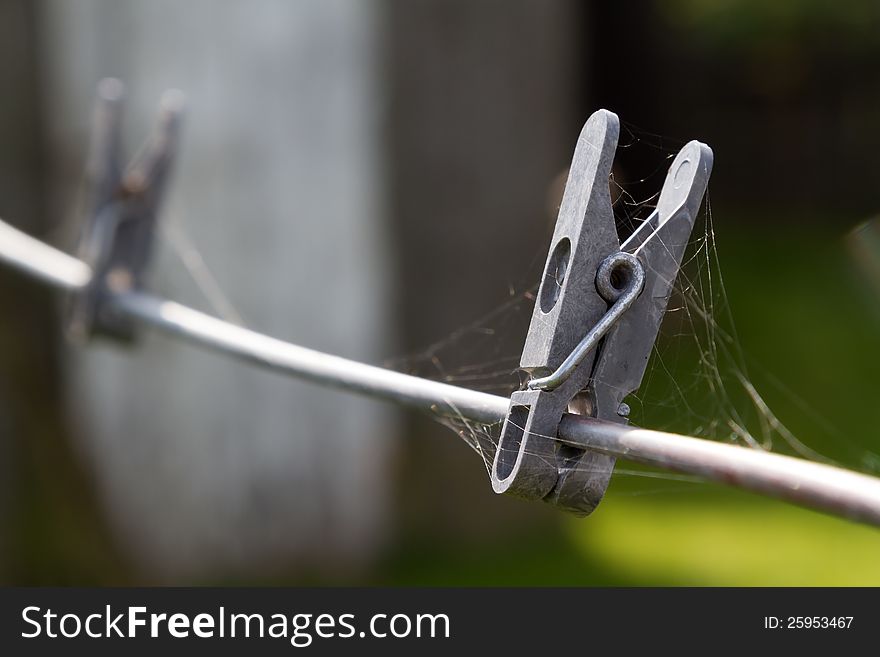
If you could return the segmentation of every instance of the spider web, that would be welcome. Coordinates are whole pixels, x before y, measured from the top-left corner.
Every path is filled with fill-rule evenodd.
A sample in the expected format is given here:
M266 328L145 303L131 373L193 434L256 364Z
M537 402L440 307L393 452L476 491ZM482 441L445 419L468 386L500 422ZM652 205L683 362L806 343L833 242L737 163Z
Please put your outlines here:
M631 408L630 424L740 445L750 448L792 454L812 461L833 462L792 433L772 410L753 381L750 371L757 370L798 404L796 396L745 354L738 337L724 281L710 197L708 191L693 231L649 364L639 390L625 400ZM510 296L494 310L415 353L389 362L389 366L415 375L504 396L524 388L528 377L518 369L519 353L510 351L511 335L516 335L521 346L529 326L538 284L527 289L511 290ZM654 211L669 164L683 144L623 123L621 141L610 182L614 212L621 242ZM459 418L435 417L480 455L487 472L491 473L493 455L500 439L502 423L486 425ZM653 161L646 175L631 178L617 163L630 148L651 152ZM659 472L649 468L616 466L615 476L697 482L698 478ZM872 460L870 453L850 442L849 446L863 466ZM539 281L545 252L534 257L533 275L527 280ZM828 422L817 415L815 423L829 433L837 434ZM801 411L816 416L803 402ZM642 488L630 494L652 492Z

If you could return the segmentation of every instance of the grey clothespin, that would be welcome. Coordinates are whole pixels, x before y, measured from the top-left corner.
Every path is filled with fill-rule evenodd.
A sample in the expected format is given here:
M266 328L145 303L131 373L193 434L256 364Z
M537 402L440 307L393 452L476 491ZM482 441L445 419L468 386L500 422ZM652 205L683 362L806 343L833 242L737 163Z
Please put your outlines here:
M657 208L623 245L619 243L610 199L609 180L620 127L617 115L601 109L590 117L579 136L520 364L531 377L526 390L513 392L490 474L494 491L532 499L542 499L580 515L588 515L603 497L615 464L613 457L560 444L556 439L559 422L566 411L622 423L629 421L624 398L639 388L711 173L713 158L711 148L697 141L689 142L675 157L662 188Z
M121 131L123 84L116 79L104 79L99 84L93 119L91 142L86 178L87 192L84 222L78 250L80 258L92 268L93 276L89 285L69 299L66 322L67 334L76 339L87 339L98 334L128 342L135 336L132 322L114 311L107 292L142 289L152 250L159 209L177 147L183 107L182 93L175 91L166 91L161 100L157 124L153 135L124 171L121 162Z

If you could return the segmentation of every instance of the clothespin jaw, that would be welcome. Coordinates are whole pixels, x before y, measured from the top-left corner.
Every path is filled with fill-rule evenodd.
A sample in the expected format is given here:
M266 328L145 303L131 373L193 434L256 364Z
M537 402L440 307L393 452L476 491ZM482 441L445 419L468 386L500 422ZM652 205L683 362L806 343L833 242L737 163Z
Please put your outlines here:
M582 516L590 513L603 497L615 465L612 457L558 443L556 439L559 424L565 411L625 423L629 412L622 400L639 387L711 172L712 154L708 147L695 141L685 146L672 163L655 212L622 247L617 237L608 184L619 132L618 116L603 109L590 116L579 137L519 367L531 376L527 390L513 392L490 474L494 491L531 499L542 499Z
M588 329L600 320L607 308L592 282L600 262L619 247L612 209L608 182L619 135L619 121L615 114L602 109L591 116L580 133L570 169L556 225L519 367L531 375L542 375L556 369L572 351ZM591 362L584 362L567 382L554 391L526 390L513 393L492 469L492 485L495 492L512 494L529 499L543 499L557 483L559 447L555 439L558 425L570 402L589 382Z
M67 334L73 338L81 340L100 335L127 342L134 338L134 325L118 314L108 302L110 292L142 289L154 242L159 209L177 149L183 108L182 93L168 90L162 97L156 128L153 135L124 171L121 164L121 124L124 89L122 83L112 78L100 81L93 119L91 144L86 176L87 192L85 215L78 250L80 258L92 267L93 277L86 288L73 294L69 301L66 322Z

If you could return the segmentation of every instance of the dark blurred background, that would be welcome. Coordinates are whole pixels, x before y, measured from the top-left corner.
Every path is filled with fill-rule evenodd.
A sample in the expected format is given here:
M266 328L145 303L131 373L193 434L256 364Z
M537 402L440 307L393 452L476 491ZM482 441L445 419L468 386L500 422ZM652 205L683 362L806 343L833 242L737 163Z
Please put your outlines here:
M179 85L190 99L183 158L169 204L231 301L258 329L378 363L422 351L535 283L555 217L554 200L583 120L599 106L614 110L625 123L615 173L633 199L649 199L662 183L667 155L692 137L712 145L716 158L709 198L725 307L736 322L736 344L748 354L749 376L779 420L806 446L851 468L880 473L878 324L877 245L870 220L880 211L880 5L874 2L676 0L586 3L528 0L247 3L2 0L0 15L0 217L68 249L95 83L108 74L126 79L133 134L143 137L160 89ZM254 583L479 584L880 584L880 533L863 527L715 486L638 476L624 463L599 511L584 521L492 494L481 461L450 431L428 418L318 393L268 375L198 359L191 365L120 353L73 355L60 338L57 295L6 270L0 276L4 315L0 323L0 581L11 584ZM692 432L680 407L645 410L644 423ZM492 353L516 357L524 335L501 322ZM186 299L185 276L161 267L160 292ZM328 253L346 263L319 282L312 274ZM695 369L686 352L666 377L686 377ZM140 380L137 397L113 392L129 378ZM286 401L305 395L315 403L300 411ZM161 341L148 344L147 353L162 354L172 347ZM287 444L330 446L290 450Z

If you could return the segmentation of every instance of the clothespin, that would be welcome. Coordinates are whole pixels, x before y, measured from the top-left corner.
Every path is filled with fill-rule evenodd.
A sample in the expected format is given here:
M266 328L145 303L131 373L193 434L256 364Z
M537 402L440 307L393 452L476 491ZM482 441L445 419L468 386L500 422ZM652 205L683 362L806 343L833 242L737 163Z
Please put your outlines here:
M121 165L121 123L124 88L120 80L104 79L99 84L93 119L90 150L86 175L87 194L84 220L78 249L79 257L92 268L93 276L87 288L73 294L68 303L66 326L68 335L76 339L87 339L98 334L124 341L134 339L134 327L132 322L114 311L108 293L142 289L152 251L159 209L177 147L183 108L183 95L176 91L166 91L161 100L155 132L124 171Z
M619 133L618 116L603 109L590 116L579 136L519 367L531 376L526 389L513 393L493 463L491 478L494 491L531 499L542 499L579 515L587 515L598 505L610 481L615 458L557 442L557 429L565 411L621 423L628 422L629 409L623 398L639 389L711 172L713 157L710 147L693 140L683 147L672 162L654 213L621 245L618 239L610 197L609 180Z

